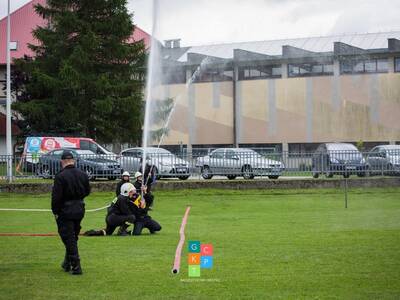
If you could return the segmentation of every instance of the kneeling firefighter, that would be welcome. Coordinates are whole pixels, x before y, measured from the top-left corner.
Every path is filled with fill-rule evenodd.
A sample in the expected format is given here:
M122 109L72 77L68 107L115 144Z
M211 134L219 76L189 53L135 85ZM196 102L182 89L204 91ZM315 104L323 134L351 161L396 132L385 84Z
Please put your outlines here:
M132 209L133 202L137 196L135 186L131 183L126 183L121 186L121 190L120 194L111 204L108 209L108 212L106 218L106 228L101 230L90 230L84 233L86 234L84 235L91 236L112 235L116 228L120 227L118 231L118 235L128 235L127 228L135 223L136 219Z
M148 215L149 206L148 208L147 204L150 200L151 194L144 193L143 195L144 201L139 193L135 199L132 203L132 210L134 214L136 219L133 230L132 235L141 235L143 228L147 228L152 235L156 232L161 230L162 226Z

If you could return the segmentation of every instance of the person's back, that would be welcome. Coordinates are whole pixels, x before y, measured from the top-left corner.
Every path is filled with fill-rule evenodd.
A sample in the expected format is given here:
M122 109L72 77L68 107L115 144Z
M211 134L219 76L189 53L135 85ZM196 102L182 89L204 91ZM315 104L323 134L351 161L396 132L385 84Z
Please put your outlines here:
M129 204L130 198L127 196L122 195L120 194L117 198L117 199L110 209L108 213L108 215L112 214L121 215L128 215L132 214L132 210L130 208Z
M77 243L79 234L81 228L80 224L85 214L85 205L83 200L90 192L89 178L87 174L76 168L74 157L70 151L64 149L61 159L62 170L55 177L53 186L51 203L52 211L55 217L58 228L58 232L65 246L66 253L61 267L67 272L71 271L72 275L79 275L83 273L80 265L80 260Z
M78 202L83 200L90 192L90 188L88 176L84 172L77 168L73 165L68 165L61 171L56 175L53 188L52 207L53 213L57 215L64 213L68 213L64 210L71 205L76 204L71 202Z

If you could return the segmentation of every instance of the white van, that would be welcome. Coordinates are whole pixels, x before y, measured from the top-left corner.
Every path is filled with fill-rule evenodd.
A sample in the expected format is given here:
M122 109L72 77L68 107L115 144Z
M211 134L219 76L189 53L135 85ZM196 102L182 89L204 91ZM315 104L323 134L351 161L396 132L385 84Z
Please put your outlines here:
M31 166L38 163L40 156L48 152L56 149L65 148L88 150L92 151L93 153L106 156L109 159L117 159L117 155L98 144L94 140L90 138L74 137L28 137L25 142L24 149L21 160L17 168L17 172L22 163L27 165L29 170L35 169Z

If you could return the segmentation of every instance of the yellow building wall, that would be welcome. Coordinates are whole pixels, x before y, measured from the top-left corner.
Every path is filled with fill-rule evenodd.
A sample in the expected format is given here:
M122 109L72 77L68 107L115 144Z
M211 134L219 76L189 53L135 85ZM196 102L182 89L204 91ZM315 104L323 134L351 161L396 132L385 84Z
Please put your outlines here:
M386 73L384 74L370 74L293 78L266 80L251 80L239 81L240 93L237 97L240 115L238 121L239 143L295 143L341 141L400 141L400 73ZM233 82L218 82L218 101L215 100L215 83L193 83L190 93L186 84L168 85L168 93L177 103L170 122L170 131L162 144L188 144L234 144L234 124Z

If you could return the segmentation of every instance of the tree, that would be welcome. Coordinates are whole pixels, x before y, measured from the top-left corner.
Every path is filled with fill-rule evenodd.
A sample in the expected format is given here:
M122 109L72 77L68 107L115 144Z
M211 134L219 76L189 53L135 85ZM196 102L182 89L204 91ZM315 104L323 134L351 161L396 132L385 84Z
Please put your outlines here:
M141 137L143 95L145 63L145 49L142 41L132 41L131 37L134 27L131 16L126 9L126 0L48 0L46 6L35 5L36 12L47 21L48 26L38 27L33 30L33 36L39 41L38 45L28 45L34 51L34 57L16 60L13 76L13 87L17 100L13 108L20 113L32 132L47 134L78 134L94 138L103 142L139 142Z

